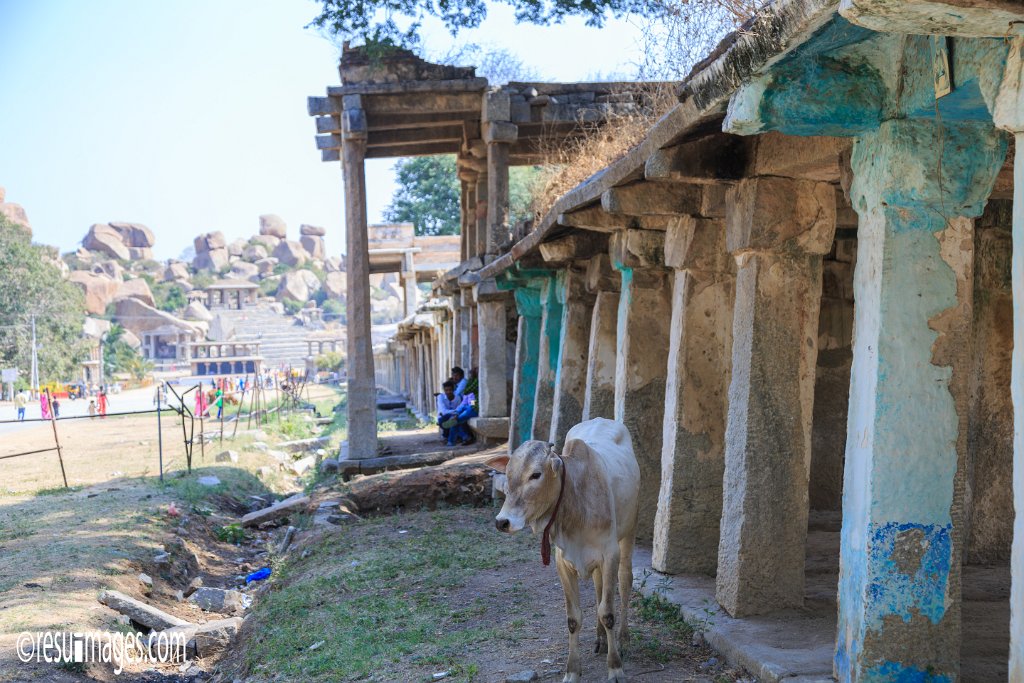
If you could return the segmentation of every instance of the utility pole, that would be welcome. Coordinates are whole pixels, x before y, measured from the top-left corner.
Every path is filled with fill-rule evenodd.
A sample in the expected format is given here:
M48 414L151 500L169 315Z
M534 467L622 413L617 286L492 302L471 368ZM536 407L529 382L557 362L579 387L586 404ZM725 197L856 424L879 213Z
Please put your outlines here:
M39 393L38 359L37 354L37 345L36 332L35 315L31 315L31 333L32 337L31 342L31 388L34 393L34 397L38 397Z

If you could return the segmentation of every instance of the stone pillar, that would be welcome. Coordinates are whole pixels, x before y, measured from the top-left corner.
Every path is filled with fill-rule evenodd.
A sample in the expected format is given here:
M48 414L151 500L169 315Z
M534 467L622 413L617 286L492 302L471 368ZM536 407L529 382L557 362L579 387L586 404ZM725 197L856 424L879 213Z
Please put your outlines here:
M487 246L489 198L488 188L489 184L489 173L482 172L477 174L475 197L476 201L475 211L476 221L475 233L476 245L476 254L483 258L486 252Z
M592 258L589 262L586 277L586 289L595 296L589 336L584 401L581 419L585 421L597 417L614 419L615 375L620 282L618 275L611 267L609 256L602 254Z
M367 214L366 210L364 161L366 149L367 129L366 120L359 96L346 96L342 116L342 150L344 185L347 253L348 367L347 395L348 441L348 457L353 459L375 457L377 453L376 411L376 395L372 351Z
M532 438L532 430L536 400L538 369L540 356L542 321L541 291L536 287L522 286L514 291L516 306L519 315L516 342L516 358L514 372L512 401L509 438L509 448L512 452L524 441Z
M637 531L638 538L647 541L652 539L660 485L661 457L665 400L665 384L671 315L671 283L664 265L664 232L628 229L614 234L610 246L612 262L621 274L617 335L614 417L629 429L641 474L641 485Z
M534 397L533 418L528 438L547 440L551 430L556 378L560 361L559 354L560 350L565 283L563 271L546 278L540 291L541 317L540 346L536 368L536 388Z
M510 238L509 215L509 150L511 143L516 141L518 134L518 128L511 122L509 94L502 89L485 92L482 111L483 137L487 147L487 213L486 255L490 260L500 254L509 246Z
M418 291L414 259L414 255L410 250L402 254L402 269L401 276L404 289L404 312L406 317L413 315L416 311L418 304Z
M1009 681L1016 683L1024 681L1024 162L1018 160L1014 165L1014 190L1012 239L1013 341L1011 380L1011 391L1014 413L1014 452L1013 491L1015 518L1011 556L1011 608ZM993 118L997 126L1015 135L1015 150L1024 150L1024 27L1020 23L1011 25L1012 41L1000 89L998 93Z
M723 502L717 576L717 600L732 616L745 616L803 605L812 414L822 276L822 255L830 251L835 229L835 190L827 183L770 176L747 178L727 192L727 243L738 264L734 312L731 380L729 389Z
M506 317L507 293L498 290L493 280L485 280L475 286L475 293L479 318L479 379L480 395L478 402L481 417L508 417L506 351Z
M959 672L960 624L960 580L971 323L973 244L971 218L980 214L1005 156L1006 141L988 124L942 122L940 132L932 121L885 121L877 132L863 136L854 149L852 198L860 217L855 287L855 332L844 490L839 591L839 623L835 670L839 680L957 680Z
M725 459L725 439L732 346L733 300L735 284L734 265L726 249L724 220L686 217L674 221L666 236L666 265L675 269L672 297L672 311L661 463L661 487L654 535L652 565L656 570L671 574L696 573L716 575Z
M555 385L550 433L548 439L560 450L564 444L565 436L569 429L581 421L586 397L588 350L595 297L585 289L585 273L570 268L566 271L564 284L559 291L562 306L561 339Z

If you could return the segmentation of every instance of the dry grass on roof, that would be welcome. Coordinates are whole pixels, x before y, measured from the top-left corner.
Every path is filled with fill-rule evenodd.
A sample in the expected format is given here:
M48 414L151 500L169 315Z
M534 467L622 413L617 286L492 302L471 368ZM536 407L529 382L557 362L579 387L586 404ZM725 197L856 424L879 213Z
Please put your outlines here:
M653 84L636 92L636 104L631 111L610 115L602 125L583 124L583 134L566 139L560 144L553 144L542 149L546 160L537 177L533 192L532 212L539 218L543 218L558 199L596 173L618 160L642 141L656 121L678 101L672 84Z

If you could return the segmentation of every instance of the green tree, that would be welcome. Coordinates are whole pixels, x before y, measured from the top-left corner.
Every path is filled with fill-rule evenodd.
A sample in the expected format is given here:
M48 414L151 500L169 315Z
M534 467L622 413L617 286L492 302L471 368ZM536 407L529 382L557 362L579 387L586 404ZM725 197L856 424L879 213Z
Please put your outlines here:
M391 0L321 0L322 12L309 24L345 39L362 38L366 43L381 46L411 46L418 43L418 32L424 18L433 17L441 20L453 36L460 30L479 27L487 15L487 0L446 0L436 3L432 0L404 0L398 3ZM558 23L568 16L583 16L589 26L602 26L607 17L620 17L629 14L649 15L660 10L658 3L651 0L587 0L583 2L571 0L499 0L514 8L517 21L545 25Z
M55 261L59 256L52 248L32 244L29 234L0 215L0 367L18 367L23 377L28 378L31 366L31 320L35 316L40 382L67 381L79 375L79 364L88 353L81 335L85 311L83 294L76 285L64 279Z
M410 222L414 224L416 235L458 235L460 228L460 184L456 174L456 163L454 155L436 155L400 159L394 166L398 188L384 214L385 219L394 222Z
M396 222L410 222L414 224L416 235L452 235L460 233L460 185L456 175L455 157L451 155L438 155L406 158L396 162L395 167L398 188L384 214L385 220ZM510 171L510 222L514 223L533 216L530 208L537 171L534 167L513 167Z

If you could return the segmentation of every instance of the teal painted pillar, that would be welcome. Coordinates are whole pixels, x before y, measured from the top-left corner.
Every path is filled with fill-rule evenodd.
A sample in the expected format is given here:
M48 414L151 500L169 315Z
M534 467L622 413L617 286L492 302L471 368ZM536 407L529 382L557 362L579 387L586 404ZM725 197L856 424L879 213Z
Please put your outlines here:
M519 315L516 345L516 363L513 382L513 398L511 412L509 443L509 451L514 451L522 442L531 438L541 342L541 316L540 289L533 287L520 287L514 290L516 305Z
M543 283L540 291L541 319L540 346L538 359L534 400L533 419L529 438L548 441L551 428L555 389L559 361L566 280L564 271L559 271Z
M837 649L834 664L838 681L955 681L959 673L960 629L960 578L964 455L966 448L966 381L971 310L972 218L980 214L1005 156L1006 140L988 124L947 122L940 128L928 120L885 121L876 132L861 137L854 146L852 201L860 217L855 286L855 329L845 468Z

